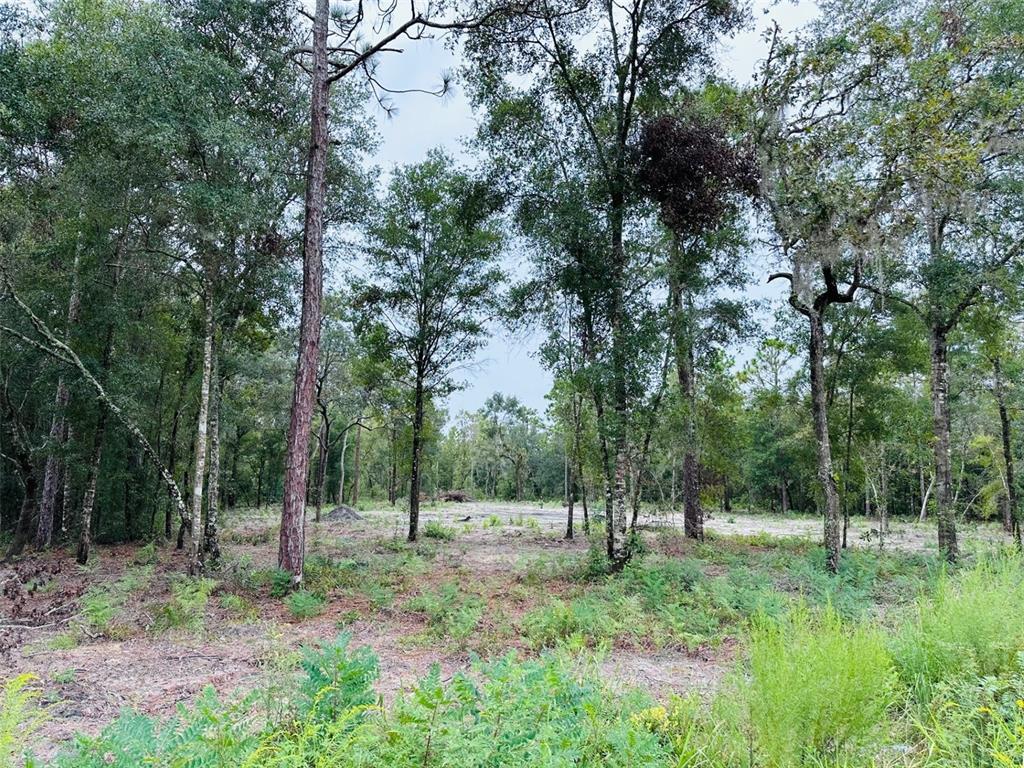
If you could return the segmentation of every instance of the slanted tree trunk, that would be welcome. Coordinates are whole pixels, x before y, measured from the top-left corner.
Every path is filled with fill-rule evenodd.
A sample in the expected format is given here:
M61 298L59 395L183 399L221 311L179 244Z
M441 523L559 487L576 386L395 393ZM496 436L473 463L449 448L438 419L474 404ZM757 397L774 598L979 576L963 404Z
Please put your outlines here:
M303 575L305 544L305 502L309 455L309 441L318 365L321 318L324 212L326 192L326 172L329 137L328 125L329 93L328 68L328 38L329 0L317 0L313 28L313 69L310 114L310 142L307 162L303 251L303 282L298 355L286 448L284 494L280 531L278 565L292 574L293 585L301 584Z
M808 317L810 324L809 353L813 419L815 432L818 464L818 478L824 498L824 538L827 570L832 573L838 573L841 538L841 525L838 492L832 461L828 421L824 368L824 335L823 320L820 313L812 312Z
M219 378L218 354L215 348L213 358L210 387L210 403L209 428L210 434L208 486L207 493L207 513L204 527L203 542L203 550L212 563L216 563L220 558L218 530L219 524L220 495L220 408L223 391L223 380Z
M190 575L195 576L203 570L202 553L202 507L204 480L208 447L209 414L213 357L214 318L212 290L211 286L205 286L204 293L205 332L202 373L195 445L190 523L189 560L188 570Z
M58 380L55 401L55 408L51 423L50 434L50 452L47 458L44 474L43 492L40 501L35 541L36 546L42 548L49 547L52 542L56 499L62 475L66 471L63 453L69 436L68 427L65 415L70 397L70 392L62 372ZM71 288L64 334L65 343L69 342L72 329L77 323L80 311L80 289L79 285L80 253L76 247L73 263Z
M409 524L408 539L412 543L418 539L419 505L421 474L422 432L424 420L424 397L422 372L418 369L416 378L411 460Z
M940 554L950 563L955 563L959 555L955 517L951 496L952 490L950 435L948 346L945 330L933 325L930 329L930 354L931 394L933 433L933 452L935 468L934 494Z
M1012 449L1012 438L1011 425L1006 400L1006 390L1000 357L994 357L992 361L994 380L994 393L997 403L1001 428L1001 440L1005 471L1006 493L1006 510L1004 526L1008 532L1013 534L1018 549L1022 548L1021 514L1018 503L1018 494L1016 484L1014 460Z

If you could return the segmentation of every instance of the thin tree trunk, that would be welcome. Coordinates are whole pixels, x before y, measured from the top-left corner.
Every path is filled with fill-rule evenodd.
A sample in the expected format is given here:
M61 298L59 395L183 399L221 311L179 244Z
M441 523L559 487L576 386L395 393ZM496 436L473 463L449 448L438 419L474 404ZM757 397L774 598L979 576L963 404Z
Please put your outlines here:
M322 413L317 435L317 460L315 470L315 521L320 522L322 514L322 510L324 483L326 473L327 447L326 443L327 437L326 433L327 427L327 422Z
M424 394L421 374L417 372L415 391L414 417L412 435L411 473L410 478L410 499L408 540L413 543L418 537L420 478L420 469L422 446L422 430L424 418Z
M361 461L361 438L362 428L361 424L358 420L355 425L355 441L353 459L353 476L350 493L350 503L353 508L357 507L360 493Z
M50 436L51 446L44 472L43 494L40 501L35 541L36 547L45 548L50 546L53 536L55 505L62 474L67 471L65 467L66 460L63 454L68 438L68 427L65 416L70 397L70 392L62 373L59 377L55 400L55 409L51 423ZM69 343L72 329L77 323L80 312L80 250L77 246L73 262L72 278L64 336L65 343Z
M346 460L348 436L349 432L349 426L343 431L342 440L341 455L339 465L338 501L339 505L344 504L344 496L346 473L346 468L345 464Z
M1007 531L1013 534L1018 549L1022 548L1022 534L1012 446L1011 422L1008 413L1005 385L1000 358L996 357L992 361L994 377L994 393L996 398L1001 427L1001 439L1003 456L1005 467L1006 493L1006 518L1003 524Z
M697 455L696 406L693 351L686 325L686 311L683 305L682 290L674 270L670 281L670 306L672 314L672 329L678 385L683 407L683 478L684 532L687 537L699 540L704 538L703 512L700 505L699 465ZM673 254L678 260L679 244L677 238L673 247Z
M203 551L208 555L211 561L215 563L220 559L219 538L218 534L220 502L220 408L223 392L223 381L219 376L219 355L215 349L213 358L210 387L210 412L209 419L210 441L209 453L210 455L207 496L207 513L204 529Z
M329 92L327 39L328 35L329 0L317 0L313 28L313 68L310 119L311 132L306 175L302 302L298 356L286 449L284 495L280 532L278 565L292 574L293 584L300 584L303 576L305 544L305 488L308 470L310 430L318 366L321 316L324 212L326 192L326 170L329 138L328 125Z
M842 505L843 513L842 544L843 549L847 548L848 529L850 520L849 507L849 486L852 438L852 430L854 410L854 388L851 383L849 390L847 421L846 443L844 460L843 493Z
M565 483L567 510L567 523L565 539L570 540L574 539L574 514L575 492L575 478L574 473L571 468L568 454L565 455Z
M832 573L838 573L841 541L841 525L838 494L833 468L828 423L824 370L824 329L821 315L815 311L809 315L810 329L809 352L813 418L817 448L818 478L824 498L824 538L827 570Z
M188 382L192 377L195 362L194 353L194 347L191 343L187 345L186 355L176 400L168 449L169 453L167 469L171 477L175 476L177 458L178 438L184 400ZM169 541L172 535L172 518L174 509L173 498L166 509L164 524L164 537Z
M587 494L587 489L585 477L583 473L582 461L578 461L576 475L579 479L580 497L583 514L583 520L584 534L589 536L590 532L590 523Z
M196 576L203 570L202 553L202 506L204 479L208 447L209 409L210 403L213 356L214 321L212 287L206 285L204 294L205 333L201 384L194 457L190 526L189 559L188 571L190 575Z
M951 501L951 485L950 418L948 398L949 386L948 350L945 331L932 326L930 334L931 370L931 390L933 433L933 449L935 468L935 485L934 492L938 534L939 551L948 562L955 563L959 554L954 510Z

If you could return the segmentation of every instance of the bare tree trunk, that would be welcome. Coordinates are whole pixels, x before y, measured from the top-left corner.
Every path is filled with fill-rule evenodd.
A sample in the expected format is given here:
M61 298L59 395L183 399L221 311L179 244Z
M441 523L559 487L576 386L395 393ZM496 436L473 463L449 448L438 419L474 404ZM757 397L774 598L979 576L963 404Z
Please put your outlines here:
M194 348L192 344L188 344L174 411L168 449L169 453L167 469L172 478L176 473L177 459L178 435L180 426L183 404L188 381L191 379L194 368ZM167 508L164 521L164 537L170 541L172 534L172 520L174 503L170 503Z
M844 460L843 493L842 504L843 516L842 539L842 548L846 549L848 544L847 540L850 519L849 508L849 486L852 438L852 430L854 410L854 388L852 383L849 389L846 442Z
M578 479L580 494L580 498L583 514L583 522L584 534L589 536L590 532L590 523L587 494L586 480L583 472L582 461L578 460L575 474Z
M946 332L940 328L932 327L930 331L931 365L931 390L933 433L933 448L935 468L935 504L938 527L938 542L940 554L950 563L956 562L959 554L954 510L951 501L950 415L948 402L949 384L949 373Z
M390 450L390 467L389 486L388 490L389 496L389 502L391 506L395 505L397 501L398 489L397 446L397 426L393 424L391 429Z
M284 495L280 532L278 566L290 572L296 585L302 582L305 548L305 495L309 456L308 450L318 364L321 317L324 211L326 192L326 170L329 138L328 123L329 95L327 42L328 34L329 0L316 0L313 34L313 68L310 119L311 132L306 175L302 302L298 356L286 449Z
M353 509L358 505L360 490L361 462L361 438L362 428L361 423L357 420L355 427L355 441L353 459L353 476L350 493L350 502Z
M36 546L42 548L49 547L52 542L54 523L55 503L66 461L62 453L69 437L68 428L65 415L70 396L70 392L62 373L58 381L55 402L55 409L51 423L50 436L51 445L44 472L43 494L40 501L35 542ZM80 284L79 280L80 252L77 247L73 262L72 280L64 336L65 343L69 343L72 328L77 324L80 311Z
M827 570L832 573L838 573L841 541L841 525L838 492L833 469L828 421L824 371L824 329L821 315L815 312L808 315L810 326L809 352L813 418L817 448L818 478L824 498L824 538Z
M213 358L210 387L210 412L209 419L210 441L210 456L207 497L207 514L204 527L203 550L214 563L220 559L219 539L218 535L220 500L220 408L223 391L223 380L219 378L219 355L215 348Z
M315 471L315 521L320 522L322 513L323 497L326 472L328 428L328 422L321 413L321 420L317 435L317 459Z
M1007 531L1013 534L1018 549L1022 548L1022 536L1012 443L1011 423L1006 402L1006 392L1001 363L999 357L993 357L992 362L994 377L994 393L996 398L1001 427L1001 439L1003 456L1005 467L1006 495L1006 518L1003 524Z
M339 505L344 503L345 494L344 496L346 473L346 468L345 464L346 460L349 429L347 426L342 435L342 440L341 455L339 465L339 475L338 492L337 496Z
M424 419L424 396L422 378L422 374L417 370L415 394L414 416L412 434L412 445L410 487L410 499L408 540L413 543L418 537L420 482L422 443L422 431Z
M574 516L575 490L575 475L571 468L568 454L566 454L565 459L567 516L567 523L565 539L570 540L574 539Z
M213 348L214 322L212 286L205 286L204 294L205 333L201 384L194 457L190 526L189 559L188 571L191 576L197 576L203 569L202 554L202 506L204 479L208 446L209 411L213 362Z

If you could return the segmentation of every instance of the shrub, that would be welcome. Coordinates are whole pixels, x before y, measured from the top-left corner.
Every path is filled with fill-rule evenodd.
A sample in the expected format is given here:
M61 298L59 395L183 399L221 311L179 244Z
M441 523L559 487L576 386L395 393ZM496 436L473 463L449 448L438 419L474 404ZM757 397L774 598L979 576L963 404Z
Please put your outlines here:
M288 610L292 617L298 620L302 620L319 615L323 612L325 605L325 599L313 593L306 591L297 591L290 594L285 598L284 602Z
M934 702L926 719L918 725L930 758L928 768L989 768L1024 765L1024 676L1018 671L1009 677L970 678L953 683L939 684Z
M483 525L484 528L498 528L503 526L503 522L500 517L492 513L484 520Z
M443 540L447 541L452 540L456 537L456 531L452 528L444 525L438 521L432 521L426 523L423 530L423 534L427 538L438 540Z
M322 642L318 647L303 647L300 666L305 675L300 685L303 714L311 715L318 719L333 720L347 709L366 706L374 702L377 696L372 688L379 675L377 658L368 648L363 647L353 651L349 650L351 635L344 632L332 641Z
M477 627L483 610L483 603L476 595L469 595L461 591L456 583L450 583L433 592L425 592L407 602L408 610L425 615L430 633L439 638L447 638L461 641L467 639Z
M563 641L571 641L577 645L595 646L602 642L614 639L621 626L611 617L607 606L593 599L579 598L567 603L557 599L526 614L521 621L522 630L531 647L536 649L553 647Z
M171 581L171 599L155 608L155 629L160 630L180 629L199 630L204 625L205 611L210 595L218 584L215 580L204 578L196 579L179 575Z
M226 593L221 596L220 601L220 606L235 616L235 617L244 621L253 621L257 619L259 614L258 608L243 597L239 595L231 593Z
M1024 571L1021 559L1015 555L984 562L953 577L940 577L933 595L919 600L913 621L907 622L892 643L892 652L901 677L910 688L918 705L927 706L932 699L937 685L976 676L1002 676L1015 668L1018 653L1024 650Z
M763 756L762 765L784 768L821 761L836 760L856 754L882 727L887 711L896 700L896 675L882 635L877 626L864 623L846 625L831 607L814 617L805 607L797 607L782 621L762 620L755 622L750 633L750 681L741 684L741 693L746 700L757 753Z
M158 560L158 555L155 541L152 541L137 550L133 558L133 562L137 565L148 565L155 564Z

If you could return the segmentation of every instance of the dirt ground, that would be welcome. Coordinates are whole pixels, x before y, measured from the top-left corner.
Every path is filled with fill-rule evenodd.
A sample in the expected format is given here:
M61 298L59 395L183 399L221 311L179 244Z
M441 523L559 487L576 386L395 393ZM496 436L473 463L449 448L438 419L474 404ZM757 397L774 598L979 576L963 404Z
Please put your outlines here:
M380 658L380 690L387 699L416 680L438 661L445 677L472 664L470 651L423 639L423 620L400 609L404 594L389 608L370 611L366 597L355 594L330 600L323 615L302 621L293 620L279 599L265 597L255 602L256 615L242 622L211 598L201 632L153 632L149 607L168 596L169 575L184 572L184 554L169 548L159 550L151 587L132 597L124 609L130 628L121 639L83 636L74 647L61 647L70 627L81 627L79 598L91 585L115 582L129 566L138 548L120 545L97 548L99 554L86 570L75 566L71 552L60 550L0 566L0 679L29 671L39 677L50 714L42 735L41 755L53 755L59 743L79 732L96 733L125 707L164 717L211 685L224 695L257 687L292 666L297 646L335 637L341 627L352 634L352 646L370 646ZM416 588L453 581L488 585L495 595L520 578L531 558L583 555L587 540L564 541L564 509L557 506L469 502L425 507L420 525L435 519L459 531L454 541L440 542L429 570L418 577ZM657 697L713 688L733 663L730 645L691 652L638 648L613 648L602 663L608 678L622 686L639 686ZM367 548L403 538L405 523L400 511L385 510L363 513L363 520L313 523L307 541L311 551L331 555L365 541ZM225 561L251 568L271 567L277 562L273 510L236 515L225 538ZM768 517L735 513L710 519L706 528L715 535L770 535L814 539L820 536L820 520L803 517ZM934 529L928 524L897 523L885 546L912 551L933 550ZM503 610L482 621L510 621L561 587L556 579L504 603ZM851 547L877 546L870 524L858 519L849 532ZM967 536L977 542L999 541L998 528L971 529ZM649 526L681 525L681 516L651 516L642 522ZM474 649L483 656L507 652L506 646Z

